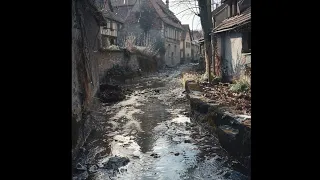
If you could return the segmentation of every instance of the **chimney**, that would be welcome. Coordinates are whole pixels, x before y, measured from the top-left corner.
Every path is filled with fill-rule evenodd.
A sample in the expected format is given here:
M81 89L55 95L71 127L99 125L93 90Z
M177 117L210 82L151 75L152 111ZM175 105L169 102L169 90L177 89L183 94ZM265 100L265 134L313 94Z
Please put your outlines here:
M169 0L166 0L166 5L169 10Z

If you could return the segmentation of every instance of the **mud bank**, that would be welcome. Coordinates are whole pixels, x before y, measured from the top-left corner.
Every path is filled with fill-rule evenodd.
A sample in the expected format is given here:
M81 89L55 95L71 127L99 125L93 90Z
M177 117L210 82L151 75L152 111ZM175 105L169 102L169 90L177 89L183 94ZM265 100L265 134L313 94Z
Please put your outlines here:
M235 115L230 113L223 107L208 99L204 97L200 87L196 82L192 81L187 81L185 84L185 88L187 93L187 97L190 101L191 113L191 118L198 122L204 122L209 124L213 131L217 136L222 147L232 156L240 162L246 168L249 173L251 172L251 127L247 126L243 123L247 118L251 118L250 116L240 115Z

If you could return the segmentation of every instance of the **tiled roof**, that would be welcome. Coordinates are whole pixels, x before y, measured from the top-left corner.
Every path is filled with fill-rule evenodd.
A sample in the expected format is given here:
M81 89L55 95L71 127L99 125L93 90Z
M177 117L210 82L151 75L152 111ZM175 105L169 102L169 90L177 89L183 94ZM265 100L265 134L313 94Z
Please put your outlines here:
M220 23L217 27L213 29L213 33L217 33L230 30L248 23L251 22L251 6L247 8L242 14L226 19Z
M122 23L124 22L120 16L114 14L116 13L109 11L105 10L107 11L103 11L103 16L108 19L109 19Z
M164 22L170 25L179 29L183 30L183 28L180 21L176 17L173 12L168 9L162 0L151 0L151 2L157 13Z
M181 23L179 20L174 14L174 13L167 8L165 3L161 0L149 0L148 2L152 5L158 15L161 19L163 21L167 24L180 29L183 30L183 26L182 28ZM130 22L134 21L134 14L131 12L128 13L129 10L130 12L132 8L135 4L137 0L111 0L112 4L116 13L120 15L123 19L128 20L128 22Z
M117 17L118 16L125 21L130 14L131 10L133 6L120 6L112 8L114 9L114 12Z

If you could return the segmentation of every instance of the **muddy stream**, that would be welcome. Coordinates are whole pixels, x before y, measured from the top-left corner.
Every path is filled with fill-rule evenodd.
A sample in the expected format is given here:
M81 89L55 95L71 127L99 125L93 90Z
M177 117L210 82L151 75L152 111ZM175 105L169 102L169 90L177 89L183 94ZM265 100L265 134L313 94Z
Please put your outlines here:
M96 129L91 133L82 149L73 172L73 179L103 180L108 179L139 180L159 180L164 179L168 180L191 179L207 179L224 180L228 179L239 180L245 180L250 179L246 174L237 161L232 159L220 145L218 139L202 125L195 122L189 118L190 106L180 79L181 70L186 67L181 67L176 69L168 70L141 78L127 85L133 92L127 96L125 100L111 105L104 105L94 116Z

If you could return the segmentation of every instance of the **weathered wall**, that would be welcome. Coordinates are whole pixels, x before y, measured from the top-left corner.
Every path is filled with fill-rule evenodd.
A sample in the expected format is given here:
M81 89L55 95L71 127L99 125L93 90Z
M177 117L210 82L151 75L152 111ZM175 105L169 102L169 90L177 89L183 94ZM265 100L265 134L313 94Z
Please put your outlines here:
M188 30L186 33L185 43L184 41L185 45L185 53L184 58L185 56L185 62L190 62L191 60L191 43L190 34ZM188 42L190 46L187 46L187 44Z
M74 158L90 132L90 126L89 128L90 121L83 115L93 104L95 94L99 88L98 61L94 52L97 48L96 36L99 31L99 26L92 14L92 9L88 8L88 2L84 0L80 0L76 2L72 1L72 50L72 148L73 158Z
M166 38L165 44L166 50L165 57L165 61L166 65L171 66L169 67L177 66L180 62L180 41L173 40L173 39Z
M95 109L95 105L100 105L95 97L99 89L99 86L103 72L111 68L115 64L123 65L127 63L132 69L137 70L138 66L136 55L132 54L126 58L124 51L115 52L109 53L103 52L99 50L100 38L100 27L94 15L97 10L92 6L87 3L92 1L82 0L77 1L73 0L72 3L72 76L72 158L75 159L80 147L81 147L90 133L91 129L91 125L93 122L90 117L90 112Z
M252 117L247 117L243 118L226 112L222 106L215 103L208 99L203 96L203 93L199 84L194 81L185 81L185 89L187 93L187 97L190 101L190 106L191 110L190 117L197 122L205 123L209 125L213 131L217 136L221 145L228 153L241 162L242 166L245 168L246 174L250 174L251 168L251 126L249 126L244 123L244 119L250 118Z
M239 77L241 72L244 68L244 66L246 63L245 59L242 58L242 37L241 33L227 33L222 36L221 37L221 42L219 38L218 48L220 43L221 43L220 51L222 59L222 66L224 70L224 72L223 70L225 76L230 78L235 77Z
M226 32L228 33L219 33L217 36L216 52L215 57L215 61L217 62L221 61L222 63L222 68L222 75L229 80L233 78L239 78L246 73L246 66L251 63L251 54L249 53L242 54L242 34L240 33L230 33ZM248 82L250 83L250 82L247 77L245 77Z
M136 54L132 54L132 53L126 55L126 52L123 50L109 51L111 50L104 50L106 51L101 51L98 53L97 53L99 64L99 77L102 78L106 75L104 74L113 67L113 66L118 65L125 67L126 66L130 67L132 70L136 71L140 68L139 67Z
M228 6L226 6L218 12L214 17L214 23L215 21L214 27L218 26L221 22L227 18L228 18Z
M191 47L191 57L193 61L198 61L200 57L200 49L199 45L196 44L192 44Z
M227 75L230 76L236 75L238 73L239 67L238 67L241 60L242 41L242 37L240 33L231 33L226 35L224 39L224 52L225 50L224 57L223 57L225 64L223 65L227 66Z

